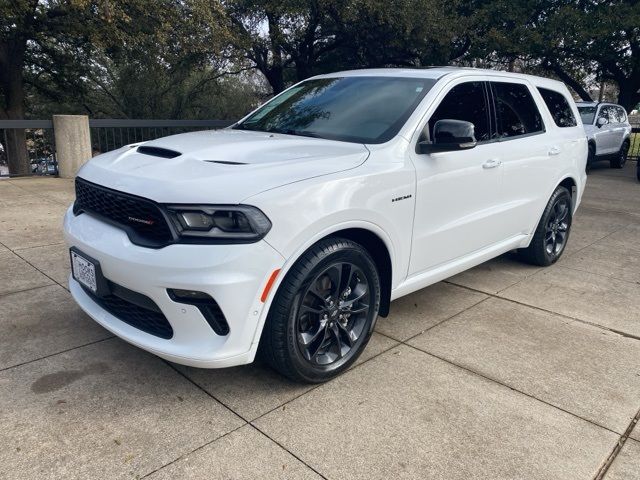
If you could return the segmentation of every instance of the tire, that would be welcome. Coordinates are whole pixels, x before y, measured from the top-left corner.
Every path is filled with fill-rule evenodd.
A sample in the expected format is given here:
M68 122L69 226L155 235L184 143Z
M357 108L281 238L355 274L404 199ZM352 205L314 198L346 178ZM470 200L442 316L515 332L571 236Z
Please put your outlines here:
M636 172L637 179L640 183L640 158L638 161L637 159L637 163Z
M586 165L585 170L588 174L590 172L594 162L595 162L595 145L591 143L589 143L588 148L588 153Z
M259 347L259 353L262 359L278 372L295 381L307 383L321 383L339 375L355 362L366 346L375 325L380 304L380 280L375 264L368 252L360 245L350 240L336 237L320 241L303 254L289 271L278 289L267 317Z
M521 258L525 261L534 265L543 266L548 266L554 263L561 257L569 238L572 220L572 206L571 195L565 187L559 186L554 192L549 200L534 234L532 241L528 247L519 251Z
M610 164L611 168L619 168L617 169L623 168L626 163L630 144L628 140L623 142L619 151L614 158L610 159Z

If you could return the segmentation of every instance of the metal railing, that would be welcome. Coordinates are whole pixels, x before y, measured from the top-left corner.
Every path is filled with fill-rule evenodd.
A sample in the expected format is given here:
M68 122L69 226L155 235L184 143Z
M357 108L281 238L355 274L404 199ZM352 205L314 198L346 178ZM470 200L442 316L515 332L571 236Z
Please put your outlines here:
M55 173L55 144L52 120L0 120L0 176L9 176L9 160L8 156L12 151L10 143L16 148L23 148L23 152L16 152L20 155L25 155L30 165L30 173L36 175L50 174Z
M223 128L234 123L229 120L155 120L133 119L89 119L93 155L116 149L128 144L146 141L170 135L192 131ZM17 155L26 155L31 167L30 174L37 175L57 174L57 168L54 132L52 120L0 120L0 177L9 175L9 160L8 156L13 151L16 155L16 148L24 149ZM8 147L10 141L14 146L13 150Z
M628 159L633 160L640 162L640 122L632 123L632 132L630 142L630 147L628 157Z
M128 144L147 141L162 137L191 131L215 129L223 128L232 124L232 121L220 120L149 120L127 119L90 119L89 124L91 131L91 138L94 154L101 153L116 149Z
M191 131L223 128L233 123L229 120L151 120L129 119L89 119L93 155L116 149L128 144L151 140L170 135ZM52 120L0 120L0 177L9 175L8 167L9 141L13 142L15 152L16 145L22 145L25 150L32 174L36 175L57 174L53 125ZM629 156L630 160L640 161L640 120L633 117L631 121L633 126Z

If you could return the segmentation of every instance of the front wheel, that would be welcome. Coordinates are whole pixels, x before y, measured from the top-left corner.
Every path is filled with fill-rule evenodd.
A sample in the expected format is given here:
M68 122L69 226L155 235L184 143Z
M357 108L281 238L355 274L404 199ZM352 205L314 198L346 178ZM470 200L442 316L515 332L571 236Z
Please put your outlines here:
M619 151L614 158L611 159L610 164L611 168L619 168L617 169L623 168L626 163L630 146L629 141L624 141Z
M287 274L279 288L267 318L260 344L260 354L274 369L293 380L309 383L318 383L326 381L340 374L356 361L369 341L377 317L380 301L380 280L375 264L368 252L360 245L348 239L329 238L319 242L302 255Z
M638 159L637 164L636 173L638 182L639 180L640 182L640 159Z
M551 196L541 218L529 247L520 251L521 257L529 263L541 266L547 266L556 262L562 254L566 246L569 236L572 220L572 202L570 193L565 187L559 186Z

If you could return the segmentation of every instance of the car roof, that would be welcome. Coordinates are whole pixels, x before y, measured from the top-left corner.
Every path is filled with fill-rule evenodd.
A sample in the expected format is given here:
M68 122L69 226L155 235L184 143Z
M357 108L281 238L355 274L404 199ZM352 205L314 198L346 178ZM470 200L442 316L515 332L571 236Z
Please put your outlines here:
M435 67L415 68L391 68L363 69L343 71L319 75L312 78L326 78L345 77L368 76L393 77L418 78L439 79L443 77L462 77L472 75L483 75L515 79L525 79L537 86L564 90L566 87L562 82L548 78L518 73L508 72L496 70L466 67L444 66L433 66Z
M577 106L590 107L597 107L603 105L609 105L624 108L621 105L609 102L600 102L590 101L592 102L586 101L580 101L576 102Z

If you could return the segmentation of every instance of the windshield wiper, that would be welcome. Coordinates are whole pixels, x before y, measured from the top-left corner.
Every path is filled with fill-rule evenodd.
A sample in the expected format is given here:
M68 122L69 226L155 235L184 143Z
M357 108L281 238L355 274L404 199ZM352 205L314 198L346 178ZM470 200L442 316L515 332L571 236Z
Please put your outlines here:
M279 133L291 135L302 136L310 137L315 138L325 138L320 135L316 133L310 131L302 130L286 129L282 129L284 130L274 130L274 133Z

